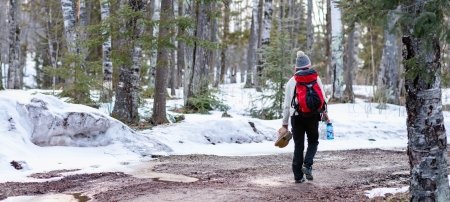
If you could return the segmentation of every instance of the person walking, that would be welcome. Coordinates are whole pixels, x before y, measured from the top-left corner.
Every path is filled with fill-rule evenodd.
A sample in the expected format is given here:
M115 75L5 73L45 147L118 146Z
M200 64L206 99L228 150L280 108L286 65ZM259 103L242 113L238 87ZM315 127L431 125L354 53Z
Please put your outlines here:
M319 122L322 116L326 116L326 111L325 106L323 85L320 78L315 70L311 68L311 62L308 56L303 51L298 51L297 54L295 68L295 73L286 84L285 89L285 94L283 112L282 126L278 131L279 135L284 134L288 129L289 117L291 122L291 129L295 146L292 166L292 170L294 175L295 183L301 183L305 181L304 174L307 180L313 180L312 170L313 160L317 151L319 134L318 130ZM304 156L304 150L305 132L307 137L308 145L305 157Z

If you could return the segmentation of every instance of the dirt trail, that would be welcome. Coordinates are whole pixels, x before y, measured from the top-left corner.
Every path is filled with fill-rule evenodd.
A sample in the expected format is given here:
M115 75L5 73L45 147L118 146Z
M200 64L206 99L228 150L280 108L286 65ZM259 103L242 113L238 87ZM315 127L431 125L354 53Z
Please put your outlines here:
M0 184L0 200L10 196L55 194L59 193L74 195L80 201L225 201L371 201L364 195L364 191L379 187L402 187L408 185L409 168L407 154L403 151L387 151L374 149L372 150L358 150L318 152L313 167L314 181L298 184L293 183L293 176L291 170L291 164L292 154L269 155L263 156L225 157L202 155L175 156L163 157L136 168L134 172L129 174L119 173L106 173L71 175L59 180L40 183L18 183L12 182ZM377 198L376 201L383 201L385 198Z

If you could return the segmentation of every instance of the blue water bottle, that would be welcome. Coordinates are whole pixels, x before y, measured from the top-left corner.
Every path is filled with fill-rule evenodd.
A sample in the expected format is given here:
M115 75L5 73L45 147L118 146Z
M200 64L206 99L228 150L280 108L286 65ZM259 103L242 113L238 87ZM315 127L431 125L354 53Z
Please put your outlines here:
M334 135L332 123L330 122L328 123L327 124L326 129L327 133L325 134L327 134L327 138L328 140L332 140L334 139Z

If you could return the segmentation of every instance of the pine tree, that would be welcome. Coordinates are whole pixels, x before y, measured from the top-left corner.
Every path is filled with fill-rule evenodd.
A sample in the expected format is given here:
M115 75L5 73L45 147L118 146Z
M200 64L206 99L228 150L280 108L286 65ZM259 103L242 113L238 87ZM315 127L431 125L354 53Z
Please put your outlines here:
M159 28L158 45L157 65L156 70L155 99L153 107L152 121L151 122L156 125L166 123L168 122L166 112L167 80L169 71L168 70L170 49L163 44L170 43L172 38L171 27L168 25L173 18L174 13L172 5L172 0L165 0L161 2L161 12Z

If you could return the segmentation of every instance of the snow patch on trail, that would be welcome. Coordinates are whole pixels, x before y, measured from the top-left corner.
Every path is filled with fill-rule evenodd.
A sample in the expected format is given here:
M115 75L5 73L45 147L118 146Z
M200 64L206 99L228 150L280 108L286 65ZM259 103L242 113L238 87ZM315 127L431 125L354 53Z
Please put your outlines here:
M402 193L408 192L409 188L409 186L404 186L406 187L396 188L375 188L371 190L365 191L365 195L370 198L379 197L383 197L387 194L391 194Z

